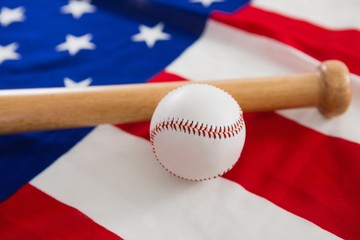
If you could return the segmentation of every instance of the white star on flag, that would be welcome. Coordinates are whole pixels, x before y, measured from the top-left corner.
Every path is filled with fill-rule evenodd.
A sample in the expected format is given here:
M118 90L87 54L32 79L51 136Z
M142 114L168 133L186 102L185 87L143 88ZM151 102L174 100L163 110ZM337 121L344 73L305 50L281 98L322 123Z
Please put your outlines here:
M19 59L21 58L20 54L19 54L15 52L18 48L18 44L14 42L15 43L8 44L10 45L4 46L0 45L0 64L7 60L14 60Z
M12 9L10 9L6 7L2 7L0 13L0 23L3 27L7 27L9 25L14 22L20 22L25 20L25 18L24 14L25 10L23 7L19 7Z
M69 51L69 54L72 56L76 55L79 51L84 49L91 50L95 49L97 47L91 42L92 36L91 34L86 34L82 36L78 37L74 36L75 35L68 34L66 37L66 41L56 46L56 50L59 51Z
M202 7L206 7L206 8L210 6L212 4L216 2L224 2L224 0L190 0L191 3L200 3L204 6Z
M64 83L65 87L70 88L81 88L86 87L90 85L92 81L92 78L87 78L79 82L75 82L75 81L67 77L64 78Z
M169 40L171 37L171 35L167 33L163 32L164 26L164 24L160 22L161 23L159 23L153 27L149 27L144 25L140 25L139 28L140 33L136 34L131 37L132 41L138 42L143 41L146 43L147 47L152 48L158 40Z
M69 0L68 4L61 7L60 11L64 14L72 14L72 15L75 19L79 19L83 14L89 13L93 13L96 11L96 7L90 3L92 1L88 0L80 0L82 1L76 0Z

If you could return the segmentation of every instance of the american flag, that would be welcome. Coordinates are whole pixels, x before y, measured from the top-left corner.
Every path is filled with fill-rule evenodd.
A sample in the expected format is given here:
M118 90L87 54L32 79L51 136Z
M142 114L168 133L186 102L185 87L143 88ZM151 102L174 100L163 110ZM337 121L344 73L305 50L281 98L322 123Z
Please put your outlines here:
M50 1L0 0L0 89L55 87L75 88L102 85L176 80L201 81L292 74L313 71L323 60L336 59L344 61L352 72L353 97L351 106L344 115L329 120L322 117L315 108L284 110L274 112L245 114L247 137L244 149L238 162L231 171L221 178L200 183L190 183L174 177L162 169L154 158L149 141L149 122L100 126L88 128L0 136L0 239L342 239L360 239L360 8L359 0L315 0L311 1L263 0L131 0L127 1L103 0L64 0Z

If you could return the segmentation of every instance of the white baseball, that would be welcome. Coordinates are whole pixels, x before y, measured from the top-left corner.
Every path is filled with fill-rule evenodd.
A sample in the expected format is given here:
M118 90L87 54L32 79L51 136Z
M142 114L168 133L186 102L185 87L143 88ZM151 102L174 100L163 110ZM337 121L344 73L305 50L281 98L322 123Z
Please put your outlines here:
M216 87L204 84L190 84L178 88L172 91L163 98L158 105L152 117L150 128L150 137L154 153L160 164L167 170L174 175L187 180L200 181L215 178L222 175L231 169L237 161L241 153L245 139L245 126L241 109L237 102L226 92Z

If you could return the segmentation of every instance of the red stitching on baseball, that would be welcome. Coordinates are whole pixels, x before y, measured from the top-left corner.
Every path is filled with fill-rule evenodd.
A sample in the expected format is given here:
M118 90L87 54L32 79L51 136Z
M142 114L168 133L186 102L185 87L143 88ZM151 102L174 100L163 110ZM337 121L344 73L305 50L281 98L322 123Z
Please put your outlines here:
M151 132L150 136L151 136L150 140L153 141L157 133L161 132L166 129L167 130L171 129L172 130L190 134L201 136L216 139L228 138L233 137L239 133L243 127L244 123L242 113L238 120L234 124L227 126L214 126L202 123L196 122L195 124L191 121L183 119L178 119L176 120L173 118L159 122L155 126Z

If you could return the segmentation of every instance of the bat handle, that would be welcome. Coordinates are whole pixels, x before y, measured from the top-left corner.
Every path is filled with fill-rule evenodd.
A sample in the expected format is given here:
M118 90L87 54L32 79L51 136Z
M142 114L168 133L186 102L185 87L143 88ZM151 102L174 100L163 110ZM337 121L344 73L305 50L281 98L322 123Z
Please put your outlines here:
M320 96L318 106L319 111L326 117L330 117L339 115L345 112L350 105L352 93L351 92L351 87L349 70L345 64L339 61L333 60L323 62L318 68L318 72L320 73Z

